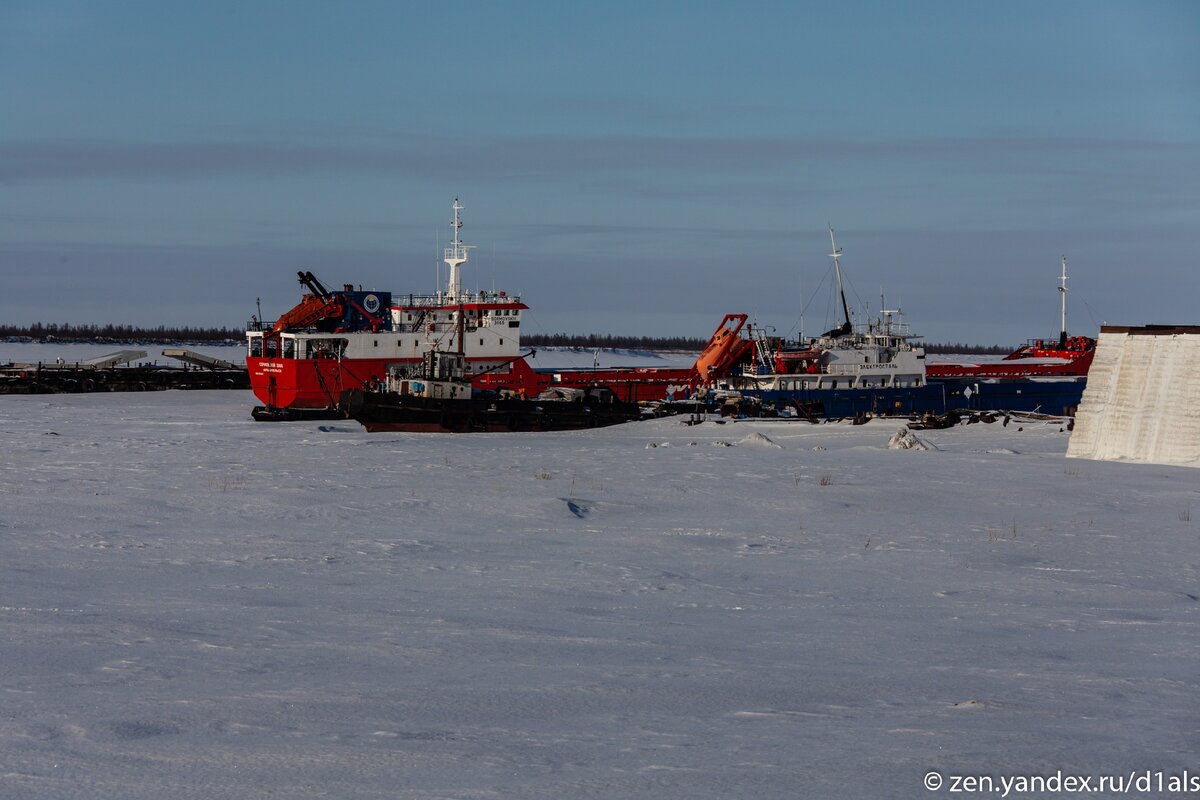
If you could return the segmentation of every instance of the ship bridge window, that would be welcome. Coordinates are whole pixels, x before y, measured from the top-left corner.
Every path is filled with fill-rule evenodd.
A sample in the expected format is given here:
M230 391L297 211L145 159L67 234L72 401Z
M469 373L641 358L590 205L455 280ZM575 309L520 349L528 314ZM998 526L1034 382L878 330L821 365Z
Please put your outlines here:
M282 340L282 358L295 358L295 340L288 338Z
M261 357L263 354L263 341L262 337L254 337L249 340L249 348L248 355L252 357Z
M309 347L309 353L311 358L326 358L335 359L343 357L349 340L338 338L332 338L330 339L310 339L308 343Z

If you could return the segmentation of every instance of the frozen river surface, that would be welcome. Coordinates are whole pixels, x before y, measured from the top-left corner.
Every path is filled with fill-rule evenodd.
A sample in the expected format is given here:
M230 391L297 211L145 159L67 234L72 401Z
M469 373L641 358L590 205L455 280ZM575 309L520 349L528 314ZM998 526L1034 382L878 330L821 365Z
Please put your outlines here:
M248 392L157 393L0 398L0 798L835 798L926 797L923 775L1126 774L1133 770L1200 773L1200 493L1194 469L1064 460L1068 434L1055 425L978 425L920 434L938 450L888 450L895 421L853 426L764 421L686 426L671 418L582 433L473 435L365 434L353 423L253 423Z

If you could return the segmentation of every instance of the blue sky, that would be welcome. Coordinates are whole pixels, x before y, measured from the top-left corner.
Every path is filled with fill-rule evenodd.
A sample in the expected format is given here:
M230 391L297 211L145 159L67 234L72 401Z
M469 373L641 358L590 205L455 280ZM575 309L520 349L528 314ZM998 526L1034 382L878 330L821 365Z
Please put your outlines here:
M260 297L269 317L297 301L296 269L311 269L327 284L353 283L401 292L433 290L454 197L466 205L464 238L477 246L464 282L521 292L533 309L526 330L707 336L725 312L745 312L782 332L795 331L804 304L806 331L828 322L828 223L837 230L855 307L877 309L881 286L929 340L1012 344L1056 331L1058 261L1069 258L1072 330L1093 333L1100 323L1200 322L1200 2L492 3L9 2L0 14L0 320L241 326Z

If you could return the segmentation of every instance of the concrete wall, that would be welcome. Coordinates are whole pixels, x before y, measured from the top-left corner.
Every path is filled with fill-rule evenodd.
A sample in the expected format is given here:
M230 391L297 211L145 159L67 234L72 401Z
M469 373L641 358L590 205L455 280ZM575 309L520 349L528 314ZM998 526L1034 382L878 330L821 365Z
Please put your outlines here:
M1121 460L1200 467L1200 328L1159 327L1139 328L1106 327L1101 329L1096 352L1068 447L1067 456L1103 460Z

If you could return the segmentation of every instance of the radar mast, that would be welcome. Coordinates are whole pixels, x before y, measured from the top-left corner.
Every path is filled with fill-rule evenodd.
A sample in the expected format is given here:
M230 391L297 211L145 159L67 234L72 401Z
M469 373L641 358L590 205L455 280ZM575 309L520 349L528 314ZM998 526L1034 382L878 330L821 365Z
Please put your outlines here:
M467 262L471 247L463 244L460 235L462 224L460 213L464 208L456 197L452 206L454 214L452 222L453 234L453 239L449 247L444 248L444 261L449 267L447 287L447 301L452 302L458 301L461 297L461 265Z

